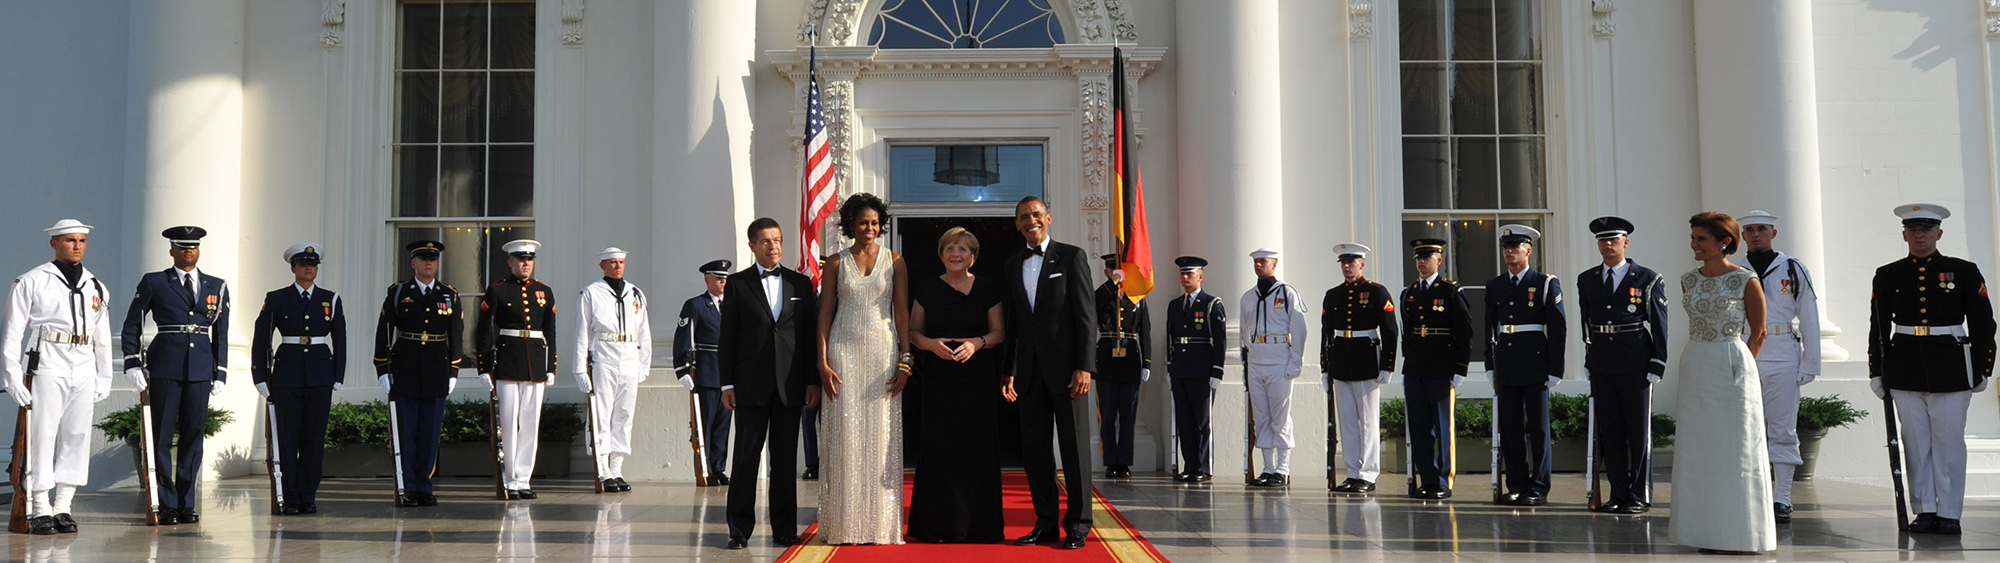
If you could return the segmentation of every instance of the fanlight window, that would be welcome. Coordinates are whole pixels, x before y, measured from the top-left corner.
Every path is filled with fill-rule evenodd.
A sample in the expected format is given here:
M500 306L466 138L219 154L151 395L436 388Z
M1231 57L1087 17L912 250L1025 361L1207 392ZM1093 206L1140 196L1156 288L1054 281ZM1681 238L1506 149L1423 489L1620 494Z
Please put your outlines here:
M1064 32L1051 0L885 0L870 26L869 43L882 48L903 49L1041 48L1045 48L1064 42Z

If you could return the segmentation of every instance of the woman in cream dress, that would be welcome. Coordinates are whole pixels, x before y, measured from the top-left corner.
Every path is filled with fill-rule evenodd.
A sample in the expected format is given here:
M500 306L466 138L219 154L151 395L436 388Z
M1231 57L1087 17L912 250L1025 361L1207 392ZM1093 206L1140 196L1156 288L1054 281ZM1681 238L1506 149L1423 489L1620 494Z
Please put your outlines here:
M829 544L903 544L903 432L900 393L909 372L898 363L907 350L900 335L907 316L906 283L902 259L879 242L888 215L886 204L874 195L864 193L852 196L840 207L840 229L854 244L826 262L818 321L822 362L821 461L824 470L818 508L818 538Z
M1776 550L1776 530L1759 377L1754 358L1765 337L1762 287L1749 269L1729 262L1741 239L1736 221L1726 214L1705 211L1691 218L1690 246L1701 266L1681 276L1685 308L1689 316L1689 339L1680 357L1677 446L1672 478L1670 537L1674 542L1718 554L1749 554Z

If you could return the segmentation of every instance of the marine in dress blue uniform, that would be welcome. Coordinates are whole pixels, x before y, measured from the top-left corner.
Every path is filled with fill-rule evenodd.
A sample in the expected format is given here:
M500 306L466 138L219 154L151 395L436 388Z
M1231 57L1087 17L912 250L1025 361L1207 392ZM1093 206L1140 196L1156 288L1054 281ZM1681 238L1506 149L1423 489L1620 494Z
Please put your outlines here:
M539 497L530 486L539 444L539 425L545 388L553 382L558 363L556 320L556 292L533 275L539 241L514 239L501 248L508 254L509 276L490 285L480 300L474 339L477 368L497 404L501 459L505 475L500 476L506 500L532 500Z
M1167 305L1167 343L1166 360L1173 403L1173 413L1181 464L1173 479L1182 482L1206 482L1212 479L1211 409L1215 393L1222 381L1227 350L1227 332L1226 309L1219 298L1202 290L1206 260L1195 256L1183 256L1176 259L1183 294Z
M456 387L458 370L465 366L462 310L458 290L437 280L437 266L445 247L441 242L425 240L406 244L416 278L387 287L376 328L374 361L379 380L397 408L397 422L401 445L405 498L399 500L402 506L433 506L437 504L432 478L438 454L444 408L449 395Z
M1336 426L1328 437L1328 478L1330 490L1345 493L1365 493L1373 491L1380 472L1380 386L1386 384L1394 373L1398 332L1395 302L1385 287L1365 277L1366 257L1372 248L1353 242L1336 245L1333 249L1339 261L1344 282L1324 293L1322 305L1320 356L1322 387L1330 400L1329 413ZM1339 483L1333 483L1333 452L1337 449L1341 452L1347 478ZM1335 449L1335 435L1344 446Z
M316 514L316 492L322 479L325 440L332 393L343 384L348 347L344 306L335 292L315 285L324 247L313 243L301 243L285 250L282 257L291 267L296 283L268 292L254 324L251 375L259 393L275 405L275 420L271 422L278 446L277 462L282 471L283 514Z
M1414 498L1441 500L1452 496L1455 391L1467 374L1473 328L1469 308L1458 281L1442 278L1440 271L1446 241L1439 239L1418 239L1410 242L1413 259L1417 265L1418 279L1400 293L1404 387L1411 460L1419 483Z
M1512 224L1500 226L1499 235L1502 257L1508 270L1486 282L1485 327L1487 338L1485 355L1488 377L1494 387L1507 492L1500 499L1500 503L1521 506L1543 506L1550 490L1552 448L1549 417L1549 389L1559 383L1563 375L1566 329L1562 290L1559 280L1528 266L1539 231L1528 226Z
M1609 513L1636 514L1646 512L1651 505L1650 474L1652 385L1662 379L1667 362L1668 304L1662 276L1625 256L1634 225L1626 219L1609 215L1589 222L1603 263L1579 274L1577 282L1580 324L1585 346L1585 371L1590 384L1596 426L1597 456L1602 459L1610 491L1596 510Z
M706 460L710 486L728 486L728 449L733 411L724 407L720 399L721 389L718 350L721 334L720 309L727 277L734 270L731 260L719 259L701 265L699 269L708 290L683 302L674 335L673 360L676 374L682 385L694 393L702 418Z
M138 285L121 333L126 372L138 388L151 391L154 438L154 463L160 499L160 523L166 524L199 522L198 493L209 399L226 381L230 295L225 281L198 271L200 240L207 234L201 227L183 226L166 229L161 235L169 240L175 265L169 269L144 275ZM154 319L157 332L142 356L140 346L143 321L149 313Z
M1100 438L1107 478L1129 478L1134 454L1134 428L1141 384L1150 379L1151 357L1151 326L1149 308L1143 298L1137 301L1128 298L1118 283L1119 262L1116 253L1101 256L1106 266L1107 281L1096 289L1094 297L1100 334L1097 343L1097 371L1093 374L1098 408Z

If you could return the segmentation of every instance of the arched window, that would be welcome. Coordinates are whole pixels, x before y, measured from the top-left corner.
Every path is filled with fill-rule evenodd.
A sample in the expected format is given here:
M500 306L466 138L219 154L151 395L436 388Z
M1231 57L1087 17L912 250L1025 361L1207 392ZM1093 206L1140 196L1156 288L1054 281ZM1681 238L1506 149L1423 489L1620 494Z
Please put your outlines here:
M1051 47L1066 40L1052 0L885 0L870 26L869 43L882 48L903 49L1034 48Z

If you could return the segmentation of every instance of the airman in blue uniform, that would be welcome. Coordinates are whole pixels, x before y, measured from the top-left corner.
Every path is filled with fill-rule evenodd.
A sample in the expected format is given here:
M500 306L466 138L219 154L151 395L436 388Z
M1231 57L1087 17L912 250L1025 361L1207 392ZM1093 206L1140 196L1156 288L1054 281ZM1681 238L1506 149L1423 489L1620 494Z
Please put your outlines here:
M209 399L226 381L230 292L224 280L197 271L204 228L189 226L168 228L161 236L169 239L173 268L144 275L138 285L121 334L126 372L138 389L151 391L154 438L154 468L157 476L161 525L199 522L198 495ZM142 356L140 348L143 321L149 314L154 318L157 332Z

